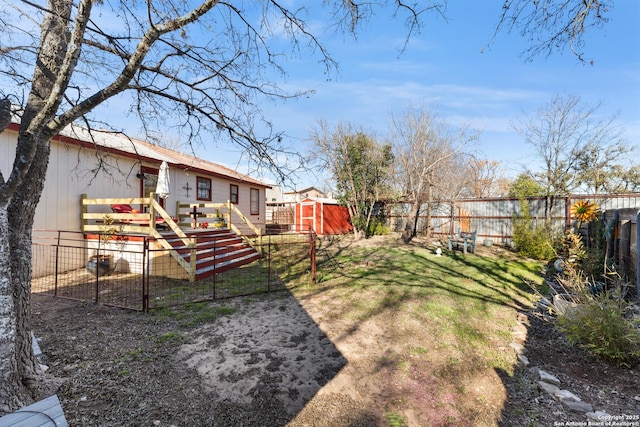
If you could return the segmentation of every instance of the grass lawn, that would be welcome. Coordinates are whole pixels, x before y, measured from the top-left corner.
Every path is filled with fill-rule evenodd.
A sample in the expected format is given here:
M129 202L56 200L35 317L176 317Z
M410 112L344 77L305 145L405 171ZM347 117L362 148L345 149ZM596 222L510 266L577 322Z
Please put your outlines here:
M354 386L370 399L372 408L379 408L390 425L496 425L507 395L499 376L512 374L518 356L510 345L514 340L514 331L518 324L518 312L530 308L534 297L528 283L541 283L540 263L522 259L507 251L496 248L480 248L477 255L443 251L443 256L437 257L433 249L419 244L405 246L387 238L383 243L323 242L318 255L318 284L298 287L292 290L302 304L313 301L312 315L331 329L327 333L351 365L344 375L366 378L368 382L359 384L356 379Z

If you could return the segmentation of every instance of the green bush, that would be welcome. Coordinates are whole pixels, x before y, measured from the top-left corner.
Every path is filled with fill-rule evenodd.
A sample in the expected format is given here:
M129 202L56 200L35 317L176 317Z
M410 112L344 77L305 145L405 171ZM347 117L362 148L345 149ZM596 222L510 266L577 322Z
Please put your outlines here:
M390 233L390 231L388 227L384 224L384 222L378 219L373 219L370 224L369 227L369 231L367 235L369 236L382 235L386 235Z
M546 260L551 258L555 255L553 247L553 239L550 230L543 226L534 226L530 213L528 200L522 198L520 201L522 216L513 218L513 236L512 238L516 251L522 255L539 260Z
M588 302L570 310L558 318L557 324L559 329L566 334L569 341L586 349L599 358L616 365L630 367L635 364L640 356L640 329L638 329L638 322L625 317L628 306L624 300L607 292L590 298Z
M530 219L525 217L516 219L514 221L513 243L517 252L528 257L539 260L544 260L552 258L555 254L553 248L553 240L546 228L542 226L533 227Z

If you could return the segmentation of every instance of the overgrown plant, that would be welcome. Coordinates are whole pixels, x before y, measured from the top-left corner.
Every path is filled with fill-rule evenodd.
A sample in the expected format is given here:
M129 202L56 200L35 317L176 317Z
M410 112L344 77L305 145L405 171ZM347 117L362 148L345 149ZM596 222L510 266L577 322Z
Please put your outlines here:
M100 239L105 247L109 242L113 242L116 246L119 252L122 252L127 245L128 239L123 233L123 224L119 223L114 220L112 216L107 214L103 216L103 223L101 227Z
M562 298L573 306L569 309L561 309L556 305L556 311L559 315L556 323L559 330L565 333L570 343L584 348L597 357L615 365L630 367L639 361L640 353L640 331L637 320L630 316L630 305L625 299L628 286L614 271L609 271L599 280L585 272L581 263L588 258L580 235L569 230L565 234L559 254L564 261L563 270L556 276L563 293Z
M557 321L558 328L565 333L570 343L577 345L591 352L594 356L621 367L631 367L639 362L640 354L640 332L638 321L628 317L629 304L615 292L606 292L587 298L587 302L571 310L566 311Z

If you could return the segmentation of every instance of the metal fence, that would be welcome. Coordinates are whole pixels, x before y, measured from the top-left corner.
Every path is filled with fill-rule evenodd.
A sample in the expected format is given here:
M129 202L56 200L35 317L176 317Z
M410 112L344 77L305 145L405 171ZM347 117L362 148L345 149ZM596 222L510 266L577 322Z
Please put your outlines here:
M423 234L429 227L432 235L439 236L453 235L459 231L476 231L478 238L489 239L496 243L510 245L513 233L513 219L522 215L522 204L519 199L503 198L492 198L490 199L471 199L457 200L452 203L434 203L421 205L417 226L417 231ZM598 204L601 211L631 208L640 208L640 194L629 194L625 195L575 195L555 198L551 211L552 228L562 230L571 223L570 206L579 200L589 200ZM388 204L386 213L388 224L394 231L402 231L406 225L407 216L411 206L407 204ZM534 223L542 224L545 216L545 198L541 197L527 198L530 215Z
M81 232L48 231L34 231L32 293L43 294L142 311L203 301L282 290L292 286L315 281L315 247L316 237L314 233L269 235L253 239L252 243L261 256L259 260L243 266L212 275L204 279L192 281L187 277L178 263L167 261L172 257L169 251L155 244L155 240L147 236L128 236L128 243L119 247L85 239Z

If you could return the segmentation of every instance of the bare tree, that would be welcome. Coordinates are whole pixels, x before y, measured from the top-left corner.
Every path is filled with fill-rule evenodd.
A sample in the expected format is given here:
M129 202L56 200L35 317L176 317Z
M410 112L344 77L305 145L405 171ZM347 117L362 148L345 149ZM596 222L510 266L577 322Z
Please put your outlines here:
M456 128L444 121L439 119L435 113L422 109L410 109L401 117L392 117L392 129L396 161L396 181L403 200L411 205L402 235L403 240L407 242L416 236L421 207L426 204L427 224L430 224L431 204L437 200L453 200L464 189L464 169L468 159L463 150L477 139L477 133L466 127ZM427 234L431 233L427 228Z
M303 93L285 93L269 76L286 73L280 58L303 52L317 55L330 72L336 65L318 38L310 29L307 5L291 8L276 0L249 2L224 2L209 0L194 3L165 0L150 2L49 0L41 2L3 0L0 22L2 41L0 48L0 76L7 85L27 94L25 100L17 93L0 96L13 101L20 124L15 160L9 175L0 177L0 413L10 412L38 397L42 374L33 354L30 331L31 237L35 209L42 191L49 158L49 140L67 126L79 122L90 129L99 122L90 113L108 100L125 92L132 98L130 112L138 115L146 130L164 129L167 123L174 123L189 140L197 139L204 130L217 130L219 137L231 140L258 161L276 167L275 155L283 150L281 134L273 131L258 105L261 101L299 96ZM324 2L321 7L332 18L327 24L355 33L360 22L367 19L379 7L389 6L394 15L406 19L408 37L419 28L421 14L441 6L437 0L420 5L385 0L369 3L336 0ZM275 50L282 42L282 34L290 43L291 51ZM7 118L5 100L3 104L3 119ZM265 128L262 137L253 131ZM109 127L109 123L99 123L100 127Z
M496 197L505 192L503 187L505 181L503 168L501 162L484 159L473 158L468 162L465 173L466 182L463 196L481 198L492 197Z
M527 175L536 180L544 190L545 200L545 219L548 224L551 219L551 211L556 197L568 194L577 189L581 182L580 175L575 172L581 168L580 159L587 159L590 149L594 147L601 149L619 143L618 134L614 118L599 119L597 113L599 105L589 105L582 102L578 96L555 96L548 104L538 109L536 113L515 126L516 130L534 150L536 158L541 162L541 172L527 171ZM592 166L584 163L584 168Z

